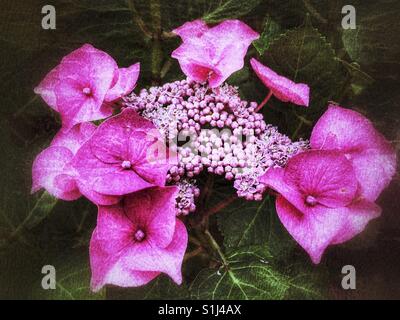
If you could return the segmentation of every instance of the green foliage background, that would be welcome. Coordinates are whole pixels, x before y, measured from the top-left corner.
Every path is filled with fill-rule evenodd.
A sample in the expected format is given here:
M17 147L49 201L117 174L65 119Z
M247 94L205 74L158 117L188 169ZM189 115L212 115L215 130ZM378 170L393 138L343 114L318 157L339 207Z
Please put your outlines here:
M186 21L201 18L212 24L230 18L242 19L262 35L250 48L246 60L251 56L257 57L276 71L298 82L308 83L311 87L311 104L309 108L298 108L272 99L264 109L265 119L293 138L307 138L317 118L325 111L328 101L333 101L363 113L392 141L398 150L400 135L400 71L400 3L396 0L371 1L263 0L206 0L92 1L62 0L52 1L57 13L57 30L41 29L41 9L47 2L39 0L2 0L0 15L0 131L0 189L0 298L60 299L239 299L348 298L400 298L400 291L395 285L400 279L398 257L400 253L399 183L397 178L380 199L384 217L370 225L362 235L345 245L329 250L321 265L313 266L306 255L291 239L277 219L272 198L268 195L260 204L237 200L217 214L208 216L214 205L234 194L232 188L215 177L201 176L199 180L205 191L198 202L199 211L185 220L192 238L187 252L196 252L199 240L203 245L203 250L193 257L190 253L183 264L184 283L180 288L163 276L143 287L134 289L108 288L95 296L89 290L90 273L88 259L88 242L96 220L96 207L83 199L73 202L57 201L45 193L30 195L32 160L46 146L60 127L59 118L33 93L33 89L50 69L67 53L87 42L111 54L122 67L141 61L139 88L183 78L177 62L169 56L180 41L169 32ZM230 77L227 82L240 86L242 98L260 102L267 92L246 64L244 68ZM340 290L340 269L347 263L357 267L358 289L355 293ZM47 264L55 265L57 272L57 290L41 290L41 267ZM357 13L357 30L341 29L341 7L353 3Z

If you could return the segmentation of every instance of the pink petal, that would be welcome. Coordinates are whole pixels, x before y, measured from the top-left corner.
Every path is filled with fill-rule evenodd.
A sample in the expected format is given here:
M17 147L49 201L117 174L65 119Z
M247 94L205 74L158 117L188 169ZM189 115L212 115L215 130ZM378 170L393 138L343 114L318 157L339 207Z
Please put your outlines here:
M115 82L108 91L105 97L105 101L110 102L118 99L132 92L136 85L139 76L140 70L140 63L136 63L128 68L123 68L117 69L114 76Z
M181 37L182 41L184 41L187 39L191 39L195 37L200 37L205 32L209 29L207 25L203 20L200 19L184 23L183 25L171 31Z
M70 79L84 81L88 80L96 83L97 85L98 91L105 92L109 89L114 76L114 72L118 67L113 58L105 52L98 49L89 44L86 44L75 50L63 58L60 64L59 71L59 75L60 79Z
M296 186L292 186L286 183L285 178L285 170L282 168L270 168L264 175L260 177L260 182L273 189L285 197L285 199L291 203L295 208L301 212L308 212L308 207L306 206L304 196Z
M33 89L35 93L40 95L47 104L56 111L58 111L56 96L54 90L55 87L59 80L59 77L58 66L57 66L48 73L38 86Z
M217 55L223 51L227 47L234 45L239 45L247 47L255 40L259 38L259 34L247 25L239 20L225 20L219 24L209 29L209 30L205 35L210 41L218 39L218 43L216 43Z
M214 88L222 84L230 75L239 70L243 68L244 64L244 57L246 54L249 45L243 45L243 43L238 43L236 44L227 45L223 50L220 55L219 61L216 65L214 71L210 76L209 83L210 87Z
M82 123L75 126L69 131L62 131L64 130L59 131L51 142L51 146L57 146L64 147L70 150L73 154L77 154L76 153L83 143L87 141L92 135L96 129L96 127L93 123L85 122L87 123Z
M157 136L152 135L152 131L145 134L142 132L137 132L131 135L129 144L130 156L131 161L135 163L134 168L135 172L137 172L139 176L150 183L161 187L165 185L167 173L172 166L177 165L178 157L169 157L169 151L166 147L166 144L164 140L160 140L159 132L154 132ZM142 140L138 138L142 136Z
M117 204L121 199L121 196L115 196L102 194L98 192L95 191L93 185L93 181L83 179L83 178L79 177L75 179L79 190L84 196L95 204L104 206Z
M109 195L120 196L141 190L147 188L151 187L154 185L144 180L137 174L133 171L128 170L124 172L116 170L110 173L99 176L93 184L93 190L97 192L105 195Z
M381 208L374 203L368 201L364 199L360 198L355 201L350 205L347 208L349 214L347 216L347 220L343 228L339 234L335 238L332 242L332 244L338 244L343 243L351 239L363 231L370 220L374 219L380 216L381 212Z
M396 171L396 155L390 143L375 129L370 121L360 114L352 110L342 108L335 105L329 105L328 109L318 121L313 130L310 141L312 148L318 149L335 150L340 150L352 161L356 176L361 186L363 196L371 201L375 201L382 191L389 183Z
M255 59L253 57L250 61L251 66L264 85L270 89L275 97L284 102L290 102L298 105L307 106L309 105L309 89L308 85L301 83L296 83L284 77L279 75L275 72Z
M174 50L171 55L172 57L177 59L180 65L182 70L186 76L195 81L200 82L205 82L208 78L210 73L215 72L215 67L212 61L211 53L212 49L211 44L207 44L204 39L194 38L190 38L185 41L181 46Z
M332 209L321 206L318 206L304 214L299 211L294 207L282 196L278 196L276 202L276 207L279 218L285 227L291 235L307 252L314 263L318 264L320 261L323 253L328 246L335 238L344 227L347 220L348 211L345 207Z
M33 181L32 192L36 192L41 188L45 188L49 193L58 198L65 200L74 200L80 197L80 193L77 187L72 173L65 169L67 165L71 160L73 156L72 152L66 148L63 147L53 146L42 151L36 158L33 164L32 171L32 177Z

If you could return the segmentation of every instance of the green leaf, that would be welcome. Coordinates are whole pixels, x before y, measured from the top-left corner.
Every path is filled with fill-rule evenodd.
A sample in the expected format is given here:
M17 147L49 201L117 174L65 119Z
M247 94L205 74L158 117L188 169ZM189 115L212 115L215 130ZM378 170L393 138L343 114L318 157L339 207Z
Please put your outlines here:
M165 299L172 300L181 300L189 298L189 293L187 289L184 284L179 286L173 282L170 278L164 275L160 275L154 280L148 284L144 286L136 288L121 288L111 287L107 288L107 297L111 299L120 299L149 300L147 299L156 300L161 300Z
M227 248L232 247L237 247L255 244L260 244L268 241L268 210L269 198L267 197L260 202L252 201L242 201L240 205L231 206L226 210L218 215L218 221L219 227L224 237L224 244Z
M256 7L260 4L261 0L249 0L245 1L239 0L226 0L220 2L217 7L203 16L203 20L209 23L216 23L225 19L233 19L238 18L245 15L249 13Z
M265 20L264 27L259 39L253 42L253 44L256 49L260 55L263 55L265 51L269 48L270 44L273 40L275 38L278 36L281 30L280 26L268 15Z
M242 200L239 204L236 202L217 215L217 219L219 228L224 237L224 246L228 251L233 248L237 248L242 246L257 245L265 245L273 255L283 258L293 250L295 243L281 224L277 215L275 207L275 199L271 196L266 196L261 202L253 201L246 201Z
M4 236L2 240L0 235L0 249L4 249L10 242L23 236L24 231L32 229L36 226L49 215L58 201L58 199L52 196L48 192L43 192L36 202L34 206L27 214L24 220L10 231L8 235Z
M37 225L49 215L59 200L45 191L42 194L37 201L35 205L28 215L26 219L23 223L25 228L31 229Z
M400 29L400 25L398 22L398 16L400 8L400 3L395 0L389 0L384 3L370 3L357 6L357 24L356 29L347 29L342 31L342 38L344 46L353 61L357 62L363 67L367 66L372 67L373 75L380 77L385 74L387 77L398 74L400 66L399 58L400 54L400 43L398 40ZM382 64L386 64L386 66L393 66L390 68L385 68L385 72L382 72Z
M329 100L340 100L344 86L349 76L347 71L340 61L336 58L335 53L331 46L319 32L308 23L305 26L288 31L272 42L270 45L266 59L265 64L278 73L294 81L308 84L311 88L310 95L310 108L296 108L295 111L299 114L307 115L320 114L325 108Z
M279 272L277 268L272 265L272 257L263 246L249 246L233 251L226 257L227 265L223 266L219 269L208 268L201 271L190 287L191 295L193 299L279 299L289 298L292 294L305 298L318 297L318 292L312 288L310 284L302 279L289 277Z

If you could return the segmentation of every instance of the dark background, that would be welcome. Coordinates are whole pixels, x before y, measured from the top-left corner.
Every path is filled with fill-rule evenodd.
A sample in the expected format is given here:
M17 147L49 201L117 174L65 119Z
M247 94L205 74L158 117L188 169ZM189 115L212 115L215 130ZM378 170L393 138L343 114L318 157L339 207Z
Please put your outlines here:
M269 39L278 38L281 33L307 26L317 28L320 35L332 48L333 61L328 63L323 56L309 71L300 74L298 79L310 84L313 96L310 109L295 109L272 101L264 112L268 121L290 136L307 138L314 122L325 110L328 100L332 100L365 114L392 143L398 152L400 144L400 44L399 1L316 1L312 0L266 1L159 1L78 1L0 0L0 240L0 298L50 298L40 289L41 268L45 263L57 266L58 279L64 286L75 285L74 293L65 288L53 298L88 298L87 291L90 277L87 257L88 241L95 224L96 208L84 199L69 203L60 201L56 203L30 194L32 162L36 155L47 146L60 126L58 118L32 90L42 78L69 52L88 42L112 55L121 67L141 61L139 88L183 78L177 63L169 55L180 42L168 32L186 21L201 17L212 23L228 18L242 19L260 33L265 30L266 39L258 53L266 51L262 59L286 76L290 76L285 67L290 59L290 42L282 41L283 50L276 42L269 47ZM328 298L347 299L400 299L400 186L398 174L377 202L383 209L382 217L371 223L363 234L346 244L329 249L319 269L324 269L327 275L325 286ZM248 69L248 62L246 68L231 77L228 82L239 85L244 98L261 102L265 89ZM341 7L346 4L354 4L357 14L357 30L346 32L341 28ZM340 286L342 265L355 265L357 272L357 290L343 291ZM55 5L57 15L57 30L43 30L41 26L41 7L46 4ZM256 47L250 47L249 55L256 56ZM319 79L317 84L309 83L315 78Z

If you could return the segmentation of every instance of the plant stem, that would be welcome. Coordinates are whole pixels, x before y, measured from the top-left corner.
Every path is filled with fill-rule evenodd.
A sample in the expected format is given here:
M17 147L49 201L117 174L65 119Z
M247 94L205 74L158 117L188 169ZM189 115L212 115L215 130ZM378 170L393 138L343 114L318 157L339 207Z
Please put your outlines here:
M264 99L257 107L255 110L255 112L259 111L268 101L271 97L272 95L272 91L270 90L266 97Z
M210 230L205 230L205 234L207 237L213 249L217 252L220 257L222 261L224 266L226 267L228 266L228 262L220 247L214 238L209 231Z
M299 124L295 130L292 136L292 139L295 140L304 123L303 120L300 120Z
M183 260L186 261L198 255L203 252L203 248L200 246L199 247L190 252L186 254L185 255Z
M207 216L210 216L222 210L228 206L235 200L237 199L237 196L232 196L227 199L225 199L213 207L207 212Z
M160 80L160 76L162 65L162 60L163 54L161 44L161 36L162 32L161 21L161 6L159 0L150 0L150 9L152 21L153 33L152 41L151 62L151 66L152 80L153 84L159 84Z
M146 25L135 7L134 0L129 0L128 3L129 8L132 14L132 18L133 22L137 24L140 30L141 30L145 37L151 39L152 37L152 33L148 29Z
M321 15L315 8L311 3L309 0L303 0L303 2L307 10L320 22L324 24L328 23L328 20L321 16Z

